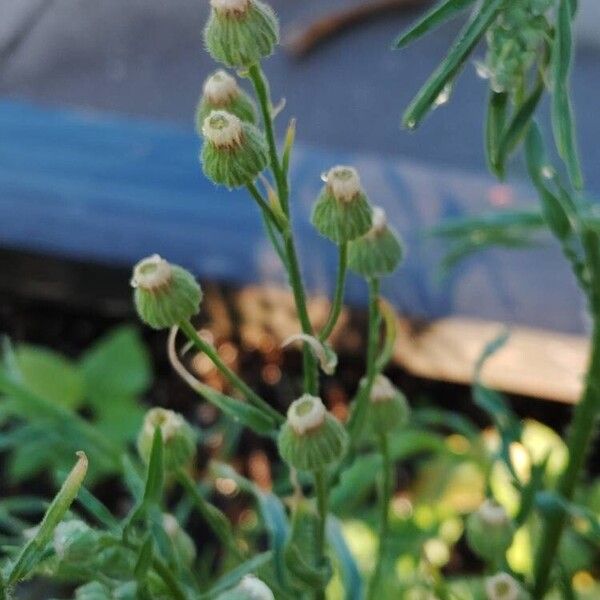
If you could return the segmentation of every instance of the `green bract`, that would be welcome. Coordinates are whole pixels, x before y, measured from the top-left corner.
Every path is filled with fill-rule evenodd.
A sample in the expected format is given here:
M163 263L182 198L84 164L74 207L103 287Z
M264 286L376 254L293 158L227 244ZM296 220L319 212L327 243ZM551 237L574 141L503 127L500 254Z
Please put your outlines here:
M215 60L231 67L250 67L271 54L279 39L279 25L275 14L271 8L259 0L211 0L212 11L204 32L204 39L207 50Z
M137 442L138 453L144 462L149 462L156 427L160 426L164 448L164 466L167 471L173 471L189 465L196 452L196 442L194 432L183 416L173 411L161 408L153 408L147 412Z
M348 442L346 431L336 418L326 410L320 398L305 394L291 404L287 414L287 420L280 430L278 441L278 446L281 456L291 467L304 471L313 471L321 469L340 460L345 453Z
M381 374L376 377L371 390L370 397L370 402L367 417L370 427L374 433L385 433L393 431L407 424L410 412L409 406L404 394L393 385L388 378Z
M239 187L252 182L266 167L268 158L268 149L263 135L254 125L242 121L236 116L225 111L213 111L204 121L202 128L204 140L201 156L201 161L205 175L215 183L232 188Z
M350 269L366 278L384 276L393 273L399 265L403 257L403 247L397 235L388 225L384 211L377 206L373 212L373 226L366 234L350 243L348 251L348 263Z
M195 121L197 131L201 136L204 120L215 110L224 110L236 116L243 122L256 123L256 109L255 104L251 97L239 87L234 77L222 70L218 70L205 80L201 98L197 107Z
M178 266L170 264L156 254L139 261L134 268L131 284L135 289L134 294L135 305L139 316L142 321L154 329L163 329L178 325L198 313L202 296L201 290L191 273Z
M326 183L321 192L314 207L311 220L317 230L337 244L341 244L357 238L369 231L372 223L371 210L368 200L361 186L358 174L354 168L345 166L338 166L331 169L326 176Z

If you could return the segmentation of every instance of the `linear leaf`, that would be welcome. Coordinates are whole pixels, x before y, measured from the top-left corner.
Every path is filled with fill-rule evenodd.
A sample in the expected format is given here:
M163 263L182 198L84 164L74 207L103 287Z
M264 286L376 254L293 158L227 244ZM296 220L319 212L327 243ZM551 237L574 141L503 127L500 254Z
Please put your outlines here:
M474 0L444 0L434 7L429 11L411 27L397 38L393 44L393 48L403 48L411 42L418 38L452 18L461 12L474 2Z
M505 123L509 95L504 92L495 92L491 91L489 96L487 113L486 118L485 139L486 157L489 170L500 179L504 179L504 162L499 160L500 151L499 153L500 142Z
M494 19L503 3L503 0L486 0L478 13L464 26L455 42L444 60L433 73L406 110L403 117L403 124L411 129L417 126L431 109L446 84L450 82L459 72L473 49Z
M573 111L569 94L569 79L572 55L571 8L569 0L560 0L557 15L557 19L552 58L552 74L554 86L552 100L552 123L555 140L558 152L565 163L573 186L577 189L583 188L583 177L579 160Z

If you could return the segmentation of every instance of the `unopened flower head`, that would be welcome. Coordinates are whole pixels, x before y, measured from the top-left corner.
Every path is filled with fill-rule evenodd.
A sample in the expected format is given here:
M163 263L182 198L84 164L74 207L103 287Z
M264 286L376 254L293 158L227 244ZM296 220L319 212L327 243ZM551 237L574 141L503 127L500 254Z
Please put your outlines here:
M341 202L349 202L362 192L359 175L355 168L348 166L335 166L326 174L326 184L335 198Z
M485 588L487 600L520 600L522 589L520 585L512 576L507 573L502 572L486 579L485 584Z
M372 226L366 234L350 243L349 247L348 262L350 269L365 277L378 277L392 274L403 260L403 246L398 235L388 224L386 213L383 208L376 206L372 212Z
M303 471L313 471L340 460L345 452L347 445L347 434L342 425L325 408L321 399L317 397L305 394L293 402L288 410L286 423L281 428L278 439L278 445L281 456L290 466Z
M469 546L475 553L485 560L496 560L505 554L512 542L514 531L514 526L504 508L491 500L486 500L476 511L469 516L466 522L466 535Z
M164 461L166 470L174 470L187 465L193 457L196 449L195 438L193 431L182 415L170 410L157 407L152 409L147 412L141 431L138 437L138 451L141 457L145 462L149 461L156 429L160 427L164 450Z
M266 168L268 157L268 149L263 134L251 123L243 121L235 115L223 110L214 110L205 119L202 128L204 140L201 157L202 164L205 175L215 183L232 188L243 186L253 181Z
M206 79L203 86L203 92L207 99L217 105L226 105L239 94L240 89L235 78L221 68Z
M318 397L308 395L304 395L292 403L289 408L287 414L287 419L291 426L297 434L302 435L311 430L321 426L324 421L327 412L322 400Z
M181 526L176 518L172 514L166 513L163 516L163 528L171 542L179 560L187 566L191 566L196 557L196 549L193 541Z
M410 411L408 403L403 393L397 388L392 383L388 378L381 374L378 374L374 381L369 396L370 402L367 414L367 420L370 426L372 432L378 433L385 432L390 432L405 426L408 420Z
M241 120L236 116L223 110L215 110L204 120L202 132L208 142L219 148L228 148L239 147L242 142L243 132Z
M158 255L155 254L138 262L133 269L131 284L134 289L134 301L139 316L142 321L154 329L160 329L172 327L188 320L199 311L202 294L200 287L191 273L180 267L169 263Z
M324 179L325 183L318 197L313 210L311 220L316 229L323 235L338 244L346 243L359 237L368 232L372 224L371 208L368 199L361 186L358 172L351 166L336 166L329 170Z
M212 57L219 62L231 67L250 67L258 63L273 52L274 47L279 40L279 25L276 17L271 7L259 0L211 0L211 13L204 31L205 44Z

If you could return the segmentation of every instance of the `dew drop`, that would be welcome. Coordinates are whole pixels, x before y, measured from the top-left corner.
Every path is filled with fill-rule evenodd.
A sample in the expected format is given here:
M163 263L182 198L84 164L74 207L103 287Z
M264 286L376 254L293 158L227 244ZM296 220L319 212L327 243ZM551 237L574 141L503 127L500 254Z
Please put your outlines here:
M541 172L542 176L547 179L551 179L554 177L555 173L554 169L550 166L546 165L542 167Z
M449 101L451 95L452 89L452 85L448 83L443 88L435 100L433 104L434 108L437 108L445 104Z

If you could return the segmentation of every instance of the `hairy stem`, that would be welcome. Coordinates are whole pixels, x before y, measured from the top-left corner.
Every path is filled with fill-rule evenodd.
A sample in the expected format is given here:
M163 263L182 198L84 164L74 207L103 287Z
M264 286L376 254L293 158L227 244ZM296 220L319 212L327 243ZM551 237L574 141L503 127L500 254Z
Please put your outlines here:
M393 475L392 468L393 466L389 450L389 442L387 433L380 433L379 438L379 448L382 458L382 475L380 496L379 544L376 565L370 581L368 596L369 600L374 600L377 596L378 585L381 579L382 575L387 539L389 532L389 506L393 489Z
M274 418L277 423L281 424L284 420L283 416L255 392L235 373L223 362L216 350L199 336L196 330L189 321L185 321L180 324L181 329L196 348L207 355L229 382L233 386L239 390L252 404L262 409L268 414Z
M556 491L566 502L572 499L578 479L585 463L586 455L593 438L600 406L600 319L595 316L592 347L585 388L572 420L567 441L569 452L569 459L566 467L559 480ZM567 516L564 511L558 509L550 514L545 522L534 564L534 586L533 595L534 599L542 599L548 587L552 566L554 562Z
M321 469L314 472L315 492L319 517L319 521L316 538L317 556L319 564L324 564L325 560L325 548L326 526L328 507L328 488L327 475L325 470ZM325 589L321 589L315 591L315 596L317 600L325 600Z
M326 341L335 327L342 308L347 269L348 242L343 242L339 247L339 254L337 278L334 296L328 319L319 336L320 341Z

